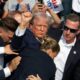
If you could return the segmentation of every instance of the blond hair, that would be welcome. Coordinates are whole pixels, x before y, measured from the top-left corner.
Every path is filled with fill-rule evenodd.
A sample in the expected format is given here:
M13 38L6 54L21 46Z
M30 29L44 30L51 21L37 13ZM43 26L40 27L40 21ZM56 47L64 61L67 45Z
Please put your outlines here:
M43 42L41 44L41 49L47 50L48 49L52 49L53 52L57 52L57 54L60 50L60 47L57 41L54 39L48 36L46 36L43 40Z

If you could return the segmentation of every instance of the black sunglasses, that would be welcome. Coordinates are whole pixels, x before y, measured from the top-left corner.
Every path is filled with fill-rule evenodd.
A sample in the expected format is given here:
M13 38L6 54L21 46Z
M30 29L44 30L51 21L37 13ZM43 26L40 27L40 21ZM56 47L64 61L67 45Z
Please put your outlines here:
M72 29L64 25L64 30L70 30L71 33L75 33L79 30L75 29Z

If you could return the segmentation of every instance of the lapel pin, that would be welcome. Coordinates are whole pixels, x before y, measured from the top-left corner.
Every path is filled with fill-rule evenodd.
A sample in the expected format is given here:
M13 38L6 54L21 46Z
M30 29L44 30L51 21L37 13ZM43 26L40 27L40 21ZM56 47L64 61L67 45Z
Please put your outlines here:
M76 54L76 51L72 52L75 54Z

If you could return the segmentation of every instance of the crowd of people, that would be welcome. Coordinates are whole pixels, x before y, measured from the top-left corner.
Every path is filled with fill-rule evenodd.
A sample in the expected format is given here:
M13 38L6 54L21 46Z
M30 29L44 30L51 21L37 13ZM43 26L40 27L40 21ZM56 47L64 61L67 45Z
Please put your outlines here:
M80 80L80 0L0 0L0 46L0 80Z

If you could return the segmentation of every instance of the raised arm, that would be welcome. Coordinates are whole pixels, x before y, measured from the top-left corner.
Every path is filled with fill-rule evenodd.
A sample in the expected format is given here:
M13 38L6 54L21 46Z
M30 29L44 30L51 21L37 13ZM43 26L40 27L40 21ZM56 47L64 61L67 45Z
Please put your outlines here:
M27 28L29 27L29 22L32 17L32 14L30 12L26 12L22 14L21 18L21 22L16 31L14 36L12 40L11 46L12 50L18 51L18 49L19 51L22 46L23 38Z

